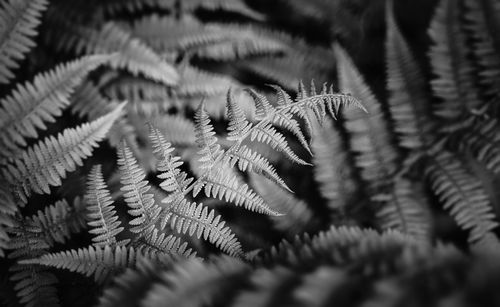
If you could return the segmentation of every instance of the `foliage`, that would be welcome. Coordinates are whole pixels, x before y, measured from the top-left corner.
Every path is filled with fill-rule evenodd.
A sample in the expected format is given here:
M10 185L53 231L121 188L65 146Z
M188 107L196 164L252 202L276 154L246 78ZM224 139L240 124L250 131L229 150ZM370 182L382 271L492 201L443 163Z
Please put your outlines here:
M493 0L436 0L428 25L417 29L427 40L418 41L405 26L403 5L396 1L278 1L274 4L239 0L122 0L118 1L8 0L0 5L0 288L0 302L30 306L92 305L107 306L250 306L411 305L493 306L500 303L495 287L500 281L498 226L500 199L497 189L500 160L498 109L500 70L499 5ZM383 38L375 46L363 32L375 24L383 30ZM289 20L283 20L283 12L290 12Z

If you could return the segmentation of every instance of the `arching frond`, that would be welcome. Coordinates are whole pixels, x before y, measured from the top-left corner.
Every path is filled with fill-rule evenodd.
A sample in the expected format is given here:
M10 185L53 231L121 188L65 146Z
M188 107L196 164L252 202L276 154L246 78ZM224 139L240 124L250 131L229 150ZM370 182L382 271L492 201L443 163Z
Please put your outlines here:
M165 53L177 53L188 52L202 58L221 61L225 61L242 58L255 55L276 54L286 50L287 46L272 36L269 32L254 26L235 24L224 24L210 23L204 24L190 16L185 16L179 20L172 17L160 17L156 15L152 15L144 18L136 23L133 27L132 33L136 36L142 39L156 50Z
M104 55L95 55L81 58L77 60L64 64L59 65L54 69L48 72L36 75L33 81L20 85L8 96L0 100L0 138L2 155L7 155L8 148L17 148L17 145L26 146L25 137L35 138L38 136L37 129L46 129L45 122L54 122L56 116L60 116L63 108L69 105L70 102L69 97L75 88L87 74L98 66L112 59L112 56Z
M314 176L315 181L319 184L319 190L322 196L327 202L328 207L333 214L344 214L346 210L359 188L357 180L354 177L354 172L352 164L349 160L349 153L343 142L339 133L335 128L331 120L326 119L322 127L315 127L311 144L313 154Z
M433 190L443 204L444 208L448 210L455 219L458 225L464 229L469 231L469 237L468 239L471 244L480 244L485 239L490 246L498 246L498 239L491 235L493 231L498 225L491 207L490 201L479 180L468 173L461 162L449 152L443 150L435 154L430 160L425 171L431 183Z
M77 166L81 166L84 159L92 155L92 151L105 136L115 121L121 114L124 104L122 104L113 111L89 123L85 123L75 128L67 128L56 137L52 136L41 141L28 149L18 158L2 170L2 175L13 188L17 195L25 202L32 192L41 194L50 192L49 187L61 185L61 179L66 177L66 173L75 170Z
M269 206L274 211L282 213L284 216L271 216L271 219L279 230L284 231L291 235L295 235L306 231L310 227L313 222L313 213L308 206L306 202L295 197L291 192L281 189L277 186L266 179L254 175L250 177L251 179L251 184L255 191L260 194L263 199Z
M77 233L86 227L85 218L85 212L86 208L84 203L80 199L76 199L71 207L66 200L59 201L52 205L47 207L43 210L38 211L37 214L29 218L27 222L29 226L39 229L39 234L36 235L43 239L49 246L53 246L56 243L65 243L72 233Z
M395 19L393 5L393 1L387 1L386 6L386 24L387 28L385 45L386 51L387 83L387 89L389 93L388 101L396 132L401 146L410 150L417 150L430 145L429 135L432 127L430 118L428 117L432 115L430 107L430 100L426 94L425 80L420 69L413 56L407 43L401 33Z
M195 196L203 189L206 196L214 198L223 199L227 202L231 202L238 206L242 206L247 210L270 215L278 216L282 214L269 207L260 196L253 191L247 184L241 183L235 175L221 167L217 170L214 170L199 179L194 185L193 193Z
M277 173L275 169L268 160L257 152L253 150L245 145L243 145L237 149L239 150L234 151L229 154L229 164L232 168L237 164L238 169L243 172L247 171L262 175L267 178L271 180L286 190L291 191L284 181Z
M247 119L244 112L232 96L232 89L227 90L227 100L226 109L227 115L229 122L227 129L228 133L227 139L230 141L236 141L240 139L246 135L249 131L252 125Z
M481 107L478 91L474 78L474 67L468 52L466 37L460 22L461 15L458 1L441 0L437 8L429 29L429 35L434 43L430 49L429 54L432 70L436 78L431 83L434 94L442 100L439 104L435 105L434 110L434 114L448 123L448 129L456 130L452 124L460 124L461 116L467 111L473 110Z
M125 229L119 225L122 223L118 220L109 191L102 175L101 165L95 165L92 169L88 177L88 189L85 197L88 205L88 225L93 228L88 231L95 236L92 239L95 247L108 247L121 246L126 244L126 242L118 242L116 236Z
M225 226L225 222L221 220L221 216L215 214L214 209L210 210L202 204L198 204L194 202L191 203L185 200L182 200L169 210L164 212L164 217L162 221L162 228L168 225L178 233L183 234L188 234L199 239L203 237L203 239L215 245L216 247L232 256L239 257L243 255L241 245L229 227Z
M99 299L99 307L112 307L116 306L129 307L134 307L138 306L138 302L143 298L150 289L153 284L161 281L160 277L162 272L159 265L155 265L148 261L138 262L136 269L126 269L124 273L116 276L113 281L113 284L103 290L103 294Z
M180 68L181 79L178 87L174 89L176 94L179 96L190 97L207 97L225 94L230 87L239 85L236 81L229 77L221 74L216 74L201 70L192 66L186 66Z
M57 283L57 278L45 268L35 265L18 263L10 267L11 277L9 279L15 283L14 290L16 291L21 303L27 306L37 306L37 304L46 304L46 306L59 306L59 301L56 289L54 285ZM29 221L21 220L17 220L13 226L9 229L12 238L9 243L9 247L12 251L7 255L11 259L20 260L33 257L38 257L47 251L48 245L40 235L41 229L29 225Z
M4 1L0 8L0 84L7 84L14 76L12 70L18 68L18 61L23 59L28 51L36 45L32 38L38 33L36 29L40 23L42 13L46 8L49 3L45 0L38 0L34 1L26 0L10 0Z
M75 249L56 253L49 253L37 258L20 261L20 264L29 265L34 264L68 270L72 272L77 272L89 276L93 276L96 281L102 281L112 274L128 268L133 268L145 258L150 259L155 262L163 263L167 263L173 259L164 257L164 255L160 258L138 252L133 247L118 246L112 247L107 245L103 246L90 246L86 248Z
M161 208L154 203L153 194L147 193L151 188L147 180L144 180L146 176L143 170L138 166L137 161L124 140L118 150L118 158L117 162L122 175L121 180L122 186L121 190L125 192L124 197L126 202L130 209L128 213L135 218L128 223L133 227L129 228L131 232L146 235L153 229L158 218Z
M420 188L416 182L412 182L403 178L396 178L392 189L385 195L381 197L380 201L382 202L381 209L377 211L377 217L379 224L382 229L396 229L403 233L414 237L422 243L430 243L431 233L430 213L425 200L425 197L422 192L417 189Z
M63 39L58 38L59 49L68 50L74 50L78 53L94 54L98 53L113 53L117 55L108 63L112 68L119 69L125 69L135 75L141 74L156 81L162 82L167 85L173 85L177 84L179 80L179 76L174 67L165 61L155 52L139 39L134 37L128 32L122 29L113 22L107 22L98 30L90 28L85 28L81 26L72 24L56 15L51 21L55 24L51 25L59 31L63 31L59 34Z
M217 305L225 301L228 297L228 292L232 289L236 289L244 284L249 273L249 266L243 262L237 259L228 257L216 258L212 263L205 264L197 259L191 259L184 262L175 267L172 272L166 272L162 274L160 283L153 285L147 296L143 300L143 304L149 306L188 306Z
M7 186L2 184L0 187L0 256L2 259L5 255L4 251L8 246L10 238L9 239L8 229L14 226L15 222L14 220L14 216L18 210L17 205L12 194L9 190Z
M186 258L192 258L196 256L196 252L189 248L187 242L184 242L179 238L173 235L168 235L164 232L161 232L156 228L146 236L140 239L134 244L137 245L137 250L149 255L153 255L159 257L163 255L178 256Z
M183 116L179 115L163 115L157 118L153 117L151 121L157 129L161 132L165 139L165 141L170 143L177 148L182 147L192 147L196 146L195 126L193 122Z
M337 58L337 65L340 90L346 92L350 92L355 97L363 102L368 111L368 115L357 108L347 110L343 113L345 117L345 127L350 136L350 146L357 155L355 157L355 164L361 171L361 177L367 182L371 193L377 193L381 187L388 184L395 173L397 169L398 152L392 142L390 131L381 108L380 104L347 54L342 48L336 45L335 50Z
M215 164L220 158L224 152L220 147L220 146L217 142L217 137L215 136L215 132L210 120L208 113L205 110L202 102L196 111L195 116L196 142L198 145L199 150L198 153L200 157L199 161L201 162L201 169L205 169L209 170L213 168Z
M479 81L484 87L480 93L487 97L493 97L499 94L500 76L500 41L496 32L497 27L495 27L497 12L492 1L482 1L466 0L464 2L466 10L464 10L465 19L464 26L471 33L473 46L471 49L479 66L477 74Z

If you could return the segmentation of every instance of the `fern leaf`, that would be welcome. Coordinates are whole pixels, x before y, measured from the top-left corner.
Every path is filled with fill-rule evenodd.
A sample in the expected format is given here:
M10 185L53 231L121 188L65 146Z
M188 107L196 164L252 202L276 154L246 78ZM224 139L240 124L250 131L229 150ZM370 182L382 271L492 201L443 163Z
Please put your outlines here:
M465 170L459 160L446 151L441 151L432 159L426 169L426 174L431 182L432 188L443 204L445 209L449 210L451 214L456 220L458 225L464 229L469 231L469 242L472 244L477 244L486 239L491 239L490 233L498 226L487 195L480 182ZM498 238L493 238L488 244L497 246L498 242Z
M200 8L208 10L221 10L236 13L259 20L261 20L265 18L261 13L257 12L249 7L244 1L240 0L208 0L210 1L202 0L186 0L188 1L183 1L181 10L190 12ZM173 2L172 0L168 0L167 2Z
M237 141L246 135L249 131L252 125L247 120L243 111L239 106L239 104L235 102L232 96L232 91L230 88L227 93L227 103L226 108L229 122L227 139L230 141Z
M117 242L116 237L124 228L119 226L121 223L116 215L110 193L104 180L101 169L101 165L95 165L92 169L88 177L88 189L86 195L86 201L88 205L88 225L93 228L88 232L95 235L92 240L97 247L112 246L110 247L125 245L127 242Z
M75 249L56 253L51 253L43 255L37 258L19 261L20 264L32 265L34 264L63 269L83 274L87 276L94 276L95 281L102 281L115 272L127 268L135 267L139 261L143 261L144 258L159 262L167 263L173 259L149 257L150 255L140 253L131 247L118 246L112 247L106 245L104 246L90 246L86 248Z
M494 97L499 94L498 87L500 84L500 59L499 55L500 47L500 41L497 37L496 29L498 29L498 25L496 21L498 14L498 9L495 9L495 5L490 1L482 1L466 0L464 12L466 20L464 27L471 33L473 46L472 50L478 65L477 74L480 84L484 86L482 89L481 94L487 97Z
M256 192L260 194L264 201L275 211L286 215L286 218L278 216L271 216L271 219L279 230L284 231L292 235L305 232L311 225L313 221L313 213L305 202L297 198L291 192L280 189L274 184L271 183L266 179L252 175L250 181Z
M247 210L270 215L279 216L281 214L273 210L266 204L262 198L249 188L247 184L241 184L236 176L221 168L221 169L208 173L207 176L203 177L194 185L193 193L196 197L203 187L206 197L218 198L220 200L224 199L227 202L231 202L238 206L242 206Z
M224 75L211 73L198 69L192 66L186 66L181 69L180 68L181 80L178 87L174 90L180 97L201 97L216 96L221 94L225 94L230 87L239 85L236 81Z
M159 158L157 170L162 172L158 177L164 180L160 185L161 188L170 194L161 202L170 205L180 202L184 198L184 194L188 186L192 182L193 178L187 178L187 173L180 171L179 167L183 164L179 157L172 155L174 149L165 139L159 130L150 125L150 138L153 148L153 153Z
M13 188L24 203L33 192L41 194L50 192L49 187L61 185L61 179L66 177L66 172L75 170L77 166L81 166L84 159L92 155L93 148L98 147L98 142L102 140L111 127L114 122L120 115L125 104L122 104L111 112L104 116L92 122L83 124L75 128L67 128L56 138L52 136L43 140L26 150L21 157L17 159L4 170L2 175Z
M418 193L418 185L414 182L401 178L395 179L393 189L384 195L379 195L377 200L382 201L382 208L377 211L377 217L379 224L383 230L390 229L396 229L405 234L415 237L419 242L428 243L431 235L430 215L426 207L425 198L422 193Z
M361 169L361 176L369 185L373 193L381 187L388 184L397 169L398 152L391 142L391 136L380 104L364 81L360 73L356 68L347 54L341 47L336 46L335 50L337 57L338 72L341 91L350 92L356 97L362 101L368 110L368 114L362 112L358 108L347 110L344 114L346 121L345 125L346 129L350 135L350 145L353 151L357 153L355 157L355 163L357 167Z
M426 92L425 81L407 43L403 37L396 22L393 10L393 1L388 1L386 9L386 20L387 27L386 42L387 87L389 94L388 101L396 132L401 146L410 150L420 149L424 146L428 146L430 142L429 135L432 129L432 125L428 119L432 115L428 98L425 94Z
M229 227L225 226L225 222L221 221L221 217L215 214L215 210L210 210L202 204L198 204L194 202L191 203L186 200L182 200L172 208L165 212L165 216L162 222L162 228L169 224L171 229L173 229L180 234L188 234L199 239L203 237L203 239L211 243L224 252L228 253L230 256L241 257L243 254L240 244L235 236L231 231Z
M9 190L7 186L2 184L0 187L0 257L2 258L5 256L4 251L9 245L10 238L8 233L8 229L13 227L15 224L14 216L18 209L18 207L14 199L14 197Z
M55 11L60 14L55 14L51 17L52 27L57 28L56 32L59 31L57 40L54 45L59 45L59 49L68 50L74 50L78 53L94 54L105 53L113 53L117 55L108 63L112 68L119 69L126 69L130 72L135 75L141 74L153 80L161 82L167 85L173 85L177 84L179 80L179 76L176 70L156 53L139 39L134 37L128 32L122 29L113 22L107 22L98 30L75 25L60 17L63 13Z
M85 204L78 199L76 199L73 206L70 206L66 200L59 201L52 205L47 207L43 210L38 211L37 214L28 219L28 226L37 228L41 231L39 235L49 246L53 246L56 243L65 243L72 233L77 233L86 227L85 218Z
M38 33L36 29L40 23L42 12L47 8L48 2L44 0L29 1L29 0L12 0L3 2L0 8L0 84L7 84L14 76L12 70L18 68L19 65L17 61L24 59L26 53L36 45L32 38Z
M326 119L322 127L315 127L311 145L313 154L314 176L315 181L318 182L321 195L326 201L329 208L333 214L344 214L350 203L354 198L359 187L357 182L354 177L354 170L352 164L349 160L349 153L343 143L340 135L333 125L331 120Z
M72 93L74 89L89 72L105 62L109 61L113 56L101 55L95 55L81 58L72 62L60 65L48 72L37 75L32 82L28 82L23 85L18 85L16 89L8 96L0 100L0 141L3 147L14 148L18 145L25 146L26 144L25 138L28 137L34 138L38 137L37 129L46 129L44 122L55 122L54 117L61 115L61 110L70 104L69 97Z
M277 173L276 169L272 166L268 160L257 152L249 148L244 144L235 151L229 153L229 165L233 168L236 164L239 170L243 172L253 172L257 174L260 174L267 178L271 180L283 188L291 192L290 188L286 184L283 180Z
M478 89L475 83L474 76L474 66L469 57L465 33L461 30L460 11L457 1L441 0L437 8L429 29L429 35L434 42L430 49L429 54L432 70L436 78L431 83L434 94L443 101L434 108L434 114L448 123L449 129L453 129L453 125L466 111L480 108L482 102L479 98Z
M15 283L14 289L21 302L27 306L38 306L38 304L45 304L48 306L59 306L56 290L54 286L57 282L57 278L51 273L44 268L36 265L26 264L22 264L18 262L10 268L11 275L10 279ZM13 235L8 247L13 251L7 256L11 259L20 260L33 257L38 257L47 251L48 245L39 234L41 233L41 229L29 225L29 220L17 220L10 231Z
M169 142L177 148L184 147L195 147L196 145L195 126L193 122L180 115L163 115L161 116L153 117L151 121L154 125L161 133L164 137L165 141Z
M192 258L196 256L196 252L192 251L192 249L188 248L188 244L184 242L179 238L173 235L168 235L164 232L160 233L156 228L142 239L139 240L137 246L138 246L137 250L145 254L150 255L158 256L159 257L163 255L180 256L186 258Z
M128 213L135 218L128 223L132 226L129 230L134 233L142 233L145 235L151 231L154 226L161 209L154 202L153 194L147 193L150 189L148 181L144 180L146 176L142 169L138 166L137 161L124 140L118 150L118 158L117 163L122 174L121 179L122 186L121 190L125 192L124 197L126 202L130 209Z
M161 277L162 281L152 286L148 294L142 301L144 305L151 306L188 306L219 305L227 300L227 292L245 284L247 276L250 273L248 265L238 259L227 257L218 258L211 263L205 264L196 259L191 259L182 263L170 272L163 273Z
M213 127L210 122L210 118L204 108L204 103L201 103L196 112L195 115L196 142L198 145L199 150L198 153L200 157L201 167L203 169L212 169L216 163L224 153L220 146L217 142L217 138Z
M310 165L309 163L303 160L296 155L289 146L283 134L279 132L273 127L271 123L260 125L254 127L256 128L251 130L250 140L253 141L255 140L262 143L267 144L272 148L280 152L283 152L287 158L288 158L293 162L304 165Z

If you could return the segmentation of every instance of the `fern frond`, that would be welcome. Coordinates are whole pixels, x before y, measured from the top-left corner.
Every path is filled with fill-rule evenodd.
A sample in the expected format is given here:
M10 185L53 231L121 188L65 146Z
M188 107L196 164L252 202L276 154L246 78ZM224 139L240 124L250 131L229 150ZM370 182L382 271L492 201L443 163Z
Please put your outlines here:
M418 185L415 183L403 178L396 178L394 184L393 189L384 195L380 195L378 200L382 202L382 208L377 211L377 218L380 226L383 230L390 229L396 229L403 233L411 236L423 243L429 243L431 236L430 216L423 193L418 193Z
M240 183L237 177L229 171L225 171L223 167L209 173L205 176L201 177L194 185L193 193L195 196L203 189L206 196L213 198L223 199L227 202L231 202L238 206L242 206L247 210L274 216L282 215L269 207L259 195L249 188L247 184Z
M344 214L351 200L353 200L356 193L359 188L359 184L354 177L354 170L352 164L349 160L349 153L342 141L340 134L335 128L331 120L327 119L323 122L323 127L315 127L311 144L313 154L314 176L315 181L319 184L319 190L322 196L327 202L328 207L333 214Z
M186 173L180 170L179 168L183 163L179 157L172 155L174 148L165 139L159 130L150 125L149 127L150 131L149 135L153 148L153 152L159 159L157 168L159 172L163 172L158 177L164 180L160 185L160 187L170 194L161 202L170 206L179 202L184 198L184 194L188 186L193 180L192 178L188 178Z
M148 261L138 262L136 269L128 269L122 274L116 276L113 281L113 284L105 289L102 296L99 299L98 307L112 307L116 306L129 307L133 307L138 306L139 302L147 293L153 284L161 281L160 277L162 272L159 265L155 265Z
M217 142L217 137L215 136L215 132L210 120L208 113L204 110L204 103L201 103L196 112L195 115L196 142L198 145L199 150L198 153L200 157L199 160L201 163L201 169L205 169L209 170L213 168L216 163L219 159L224 153L220 146Z
M230 153L228 158L230 159L229 164L233 168L236 164L240 171L245 172L247 171L262 175L282 187L282 188L291 192L290 188L286 184L282 178L278 175L276 170L267 159L255 151L245 145L243 145L236 150Z
M10 238L8 233L8 229L13 227L15 224L14 216L18 210L18 207L11 192L9 190L7 185L1 184L0 187L0 258L3 258L5 255L4 250L9 246L9 242Z
M98 30L77 25L72 24L56 15L51 21L55 24L51 25L59 31L63 31L59 35L66 39L61 40L60 36L54 45L60 45L58 49L64 49L75 50L77 54L84 53L88 54L113 53L117 55L108 63L112 68L119 69L125 69L135 75L141 74L153 80L161 82L167 85L173 85L177 84L179 80L179 76L175 68L165 61L156 53L138 38L134 38L130 33L122 29L113 22L107 22Z
M186 258L192 258L196 256L196 252L189 248L187 243L182 241L181 239L173 235L168 235L164 232L160 232L155 228L145 237L141 239L136 243L137 247L137 250L142 252L148 255L153 255L159 257L163 255L180 256Z
M184 262L174 268L172 272L166 272L162 274L160 283L154 284L148 294L142 301L144 305L151 306L197 306L210 305L215 306L227 300L228 292L245 284L247 278L250 271L248 265L238 259L227 257L222 257L216 259L210 263L206 264L196 259L191 259Z
M464 229L469 231L469 237L468 239L471 244L480 244L482 240L488 240L488 244L494 246L498 246L498 239L490 235L498 225L491 207L490 201L480 182L465 170L461 162L450 153L446 151L441 151L433 155L425 171L431 183L432 188L443 204L444 208L448 210L455 219L458 225Z
M230 87L239 85L238 83L230 77L219 74L211 73L204 71L192 66L186 66L179 69L180 70L181 79L178 87L174 89L176 94L182 97L207 97L225 94Z
M464 13L466 21L463 26L471 33L473 46L472 51L478 64L477 75L480 84L484 86L482 89L481 94L487 97L496 97L499 93L498 88L500 84L500 59L499 55L500 49L500 40L497 39L497 34L495 30L495 21L497 13L490 1L482 1L466 0L464 2L465 6Z
M275 38L266 31L257 27L237 24L224 24L210 23L204 24L190 16L185 16L180 19L176 19L172 17L160 17L156 15L146 17L134 24L132 32L135 36L142 39L156 50L167 54L190 53L202 58L220 61L225 61L242 58L250 56L268 54L277 54L287 49L286 45Z
M69 98L75 88L87 74L98 66L112 59L112 56L104 55L95 55L81 58L71 62L59 65L54 69L48 72L39 74L34 78L33 82L28 82L18 86L10 95L0 100L0 140L3 154L7 148L15 148L19 145L26 146L26 137L34 138L38 137L37 129L46 129L44 122L55 122L54 117L61 115L62 109L69 105L70 101Z
M57 284L57 278L51 273L44 268L36 265L18 263L10 267L11 276L10 279L15 283L14 290L16 291L21 303L26 304L26 306L38 306L38 304L47 304L47 306L59 306L59 302L54 284ZM16 220L14 225L8 230L12 233L12 238L8 245L11 251L8 256L11 259L21 260L26 258L37 257L46 252L48 245L39 235L42 229L29 225L29 220Z
M390 132L379 102L375 97L352 61L344 50L340 46L336 46L335 51L337 58L337 65L340 91L349 92L362 101L368 110L368 115L357 108L348 110L343 113L345 117L345 127L350 136L350 146L357 155L355 157L355 164L361 171L361 177L366 181L370 188L373 194L389 182L397 169L397 161L399 153L392 143Z
M430 49L429 54L432 70L436 78L431 83L434 94L442 100L440 103L435 106L434 113L436 117L441 118L447 122L448 129L454 129L453 127L464 113L482 107L474 77L474 66L469 56L468 51L466 37L461 25L461 14L458 1L441 0L436 10L429 29L429 35L434 42Z
M146 176L143 170L138 166L137 161L124 140L118 150L118 158L117 163L122 174L120 181L122 185L121 191L125 192L124 197L126 202L130 209L128 213L135 218L128 223L131 225L130 231L134 233L140 233L146 236L154 227L159 215L161 208L154 203L153 194L147 193L151 188L147 180L144 180Z
M187 0L182 2L181 9L183 11L191 12L199 8L210 10L221 10L236 13L259 20L265 19L265 16L258 12L250 8L244 1L240 0L208 0L210 1L202 0ZM175 1L169 0L169 1L173 3Z
M386 43L387 89L389 93L388 101L391 115L394 121L394 129L398 136L399 145L410 150L417 150L430 145L430 136L432 128L431 122L428 118L432 115L428 98L425 93L426 93L425 81L407 43L401 33L395 19L393 7L393 1L386 2L386 22L387 26Z
M52 246L56 243L65 243L72 233L77 233L86 227L85 218L85 203L81 202L80 199L76 199L71 207L66 200L59 201L52 205L47 207L43 210L38 211L37 214L28 219L27 223L32 227L38 228L40 232L39 236L50 246Z
M116 236L125 229L119 225L122 223L119 221L113 206L113 201L102 174L101 165L95 165L92 169L88 177L88 189L85 196L88 207L88 225L93 228L89 230L89 233L95 235L92 239L94 246L99 247L110 246L112 247L125 245L127 242L117 242Z
M163 116L153 117L151 121L154 125L161 133L164 137L166 142L169 142L177 148L182 147L195 147L196 145L195 126L193 122L180 115L161 115Z
M56 253L51 253L43 255L38 258L23 260L18 263L25 265L39 265L63 269L83 274L87 276L93 276L96 281L102 281L111 275L126 268L132 268L145 259L150 259L155 262L166 263L173 260L172 258L167 258L163 255L161 258L146 254L136 251L133 247L117 246L112 247L108 245L103 246L90 246L86 248L75 249Z
M271 216L271 219L279 230L284 231L292 235L305 232L311 225L313 221L313 213L305 202L297 198L290 192L279 188L274 184L265 179L254 175L250 177L251 185L269 206L273 210L281 213L286 216Z
M240 139L249 132L252 125L248 121L243 111L240 107L238 103L235 102L232 96L232 89L227 90L227 102L226 107L227 117L229 121L229 124L227 128L228 132L227 139L230 141L236 141Z
M18 61L24 59L26 53L35 46L35 43L32 38L37 35L37 28L40 23L42 13L47 7L49 1L43 0L38 0L34 1L26 0L11 0L3 2L0 8L0 84L7 84L14 76L12 70L19 67Z
M170 228L175 230L178 234L188 234L199 239L203 237L203 239L211 243L224 252L232 256L239 257L243 255L241 245L229 227L225 226L225 222L221 220L221 216L215 214L215 210L210 210L202 204L198 204L194 202L191 203L186 200L182 200L171 209L165 212L162 222L162 228L169 224Z
M98 142L102 140L113 124L115 120L119 117L125 104L123 103L111 112L89 123L85 123L75 128L67 128L56 138L52 136L41 141L23 152L22 156L14 161L2 170L2 175L13 188L24 203L32 192L41 194L50 192L49 186L59 186L61 183L61 179L66 177L66 173L75 170L77 166L81 166L84 159L92 155L93 148L98 147Z

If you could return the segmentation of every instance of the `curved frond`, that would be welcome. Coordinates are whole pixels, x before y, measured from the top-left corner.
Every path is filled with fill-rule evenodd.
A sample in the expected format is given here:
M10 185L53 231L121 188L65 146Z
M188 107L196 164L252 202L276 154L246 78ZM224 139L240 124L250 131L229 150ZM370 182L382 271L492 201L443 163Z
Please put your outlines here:
M16 89L8 96L0 100L0 145L3 151L9 148L17 148L17 145L25 146L26 142L25 138L28 137L34 138L38 137L37 129L46 129L44 122L54 122L56 116L60 116L63 108L69 105L70 101L69 98L75 88L87 74L98 66L108 61L114 57L106 55L95 55L81 58L77 60L57 66L56 68L48 72L36 75L33 81L18 85Z
M209 170L213 168L216 163L224 153L220 146L217 142L217 137L214 135L216 134L210 120L208 113L205 110L202 102L196 111L195 116L196 142L198 145L199 150L198 153L200 157L199 160L201 163L200 168Z
M227 139L230 141L237 141L246 135L249 131L252 125L246 118L245 114L239 105L234 99L232 93L232 89L227 90L227 101L226 108L227 116L229 123L227 128L228 132Z
M92 155L92 150L98 146L98 142L102 140L113 124L116 119L120 117L123 108L125 104L122 104L113 111L89 123L85 123L75 128L67 128L56 137L52 136L41 141L23 152L22 156L13 161L7 168L2 170L2 175L13 188L17 194L25 203L32 192L41 194L50 192L49 186L57 186L61 185L61 179L66 177L66 173L75 170L77 166L81 166L84 159Z
M345 118L345 127L350 136L350 147L357 154L355 157L355 164L361 171L361 176L367 183L372 193L376 193L380 188L388 184L395 173L397 169L398 151L392 143L390 131L378 100L377 100L350 58L347 54L340 46L336 46L335 51L337 58L337 65L340 90L346 92L350 92L355 97L362 101L368 111L368 115L357 108L346 110L343 114Z
M146 235L152 230L158 218L161 208L154 203L153 194L147 193L151 188L147 180L144 180L146 176L143 170L138 166L137 161L124 140L118 150L118 158L117 162L122 175L120 181L122 185L121 191L125 192L124 197L126 202L129 207L128 213L135 218L128 223L132 226L129 230L134 233L139 233Z
M186 200L183 200L164 212L164 218L162 221L162 228L164 228L167 224L179 234L188 234L199 239L203 237L203 239L215 245L216 247L232 256L239 257L243 255L241 245L229 227L225 226L225 222L221 220L221 216L215 214L215 212L202 204L198 204L194 202L191 203Z
M281 189L276 185L261 177L253 175L251 177L251 184L270 208L275 211L283 214L283 216L270 216L277 229L281 230L293 235L305 232L310 227L313 222L313 213L305 202L295 197L291 192Z
M460 161L450 153L444 151L435 154L428 165L425 171L431 183L432 188L443 204L444 208L448 210L455 219L458 225L464 229L469 231L469 242L473 244L481 244L481 241L486 240L489 245L498 247L498 239L491 235L493 230L498 226L493 213L488 195L484 190L479 180L468 173Z
M187 243L182 241L181 239L173 235L168 235L164 232L160 232L155 228L148 235L141 239L137 243L137 250L149 255L153 255L159 257L163 255L180 256L186 258L192 258L196 256L196 252L189 248Z
M331 120L326 119L322 127L315 127L311 144L313 154L314 176L315 181L319 184L319 190L322 197L326 200L329 208L333 214L341 214L345 213L347 207L354 198L359 187L358 183L354 177L354 170L352 164L349 160L349 153L343 142L339 133L335 128Z
M86 204L79 199L76 199L71 207L66 200L59 201L52 205L47 207L43 210L38 211L37 214L28 219L28 224L32 227L38 228L40 231L39 235L49 246L53 246L56 243L65 243L72 233L77 233L86 227L85 219L86 217Z
M414 237L423 243L430 243L431 233L430 213L427 207L425 196L417 190L419 187L417 183L403 178L396 178L391 190L389 191L379 199L382 202L381 207L377 212L378 223L382 229L396 229L403 233Z
M9 245L10 238L7 230L15 225L15 215L18 210L17 205L12 194L9 190L7 186L2 184L0 187L0 258L3 258L5 255L5 251Z
M203 189L206 196L233 203L237 206L243 206L246 210L277 216L282 215L269 207L260 196L250 189L248 185L240 182L236 176L222 167L222 168L213 171L200 178L194 185L193 193L195 196Z
M37 258L20 261L20 264L29 265L40 265L62 269L83 274L87 276L93 276L96 281L102 281L112 274L125 269L134 267L145 258L156 262L167 263L173 259L163 257L150 257L150 255L141 253L130 247L118 246L112 247L106 245L104 246L90 246L86 248L75 249L56 253L49 253Z
M36 29L40 23L42 12L47 8L48 0L9 0L4 2L0 7L0 84L7 84L14 76L12 70L18 68L19 65L17 61L24 59L26 53L36 45L32 38L38 33Z
M468 53L467 43L465 34L461 26L461 13L458 1L448 0L441 0L437 8L429 29L429 35L434 42L430 49L429 54L432 70L436 78L431 83L434 94L442 100L434 109L434 113L436 117L441 118L448 123L448 129L454 129L452 124L460 124L461 117L465 112L477 109L481 107L478 91L474 78L474 66Z
M92 169L88 177L88 189L85 197L88 205L88 225L93 228L88 231L95 236L92 239L94 246L98 247L111 246L111 247L125 245L125 242L117 242L116 237L124 228L120 226L121 222L119 221L113 206L113 201L102 174L101 165L95 165Z
M393 1L387 1L386 6L386 22L387 28L385 49L386 47L387 85L387 89L389 93L388 101L396 132L401 146L410 150L418 150L425 146L430 146L429 141L432 126L429 117L432 114L430 108L430 100L426 94L425 80L420 69L413 56L407 43L401 33L395 19L393 5Z
M175 267L172 272L164 272L161 276L161 282L153 285L147 296L142 300L143 304L151 307L160 306L200 306L207 305L216 306L227 300L229 291L245 284L246 280L250 273L249 266L243 262L237 259L228 257L223 257L216 259L210 263L205 264L197 259L191 259L184 262Z

